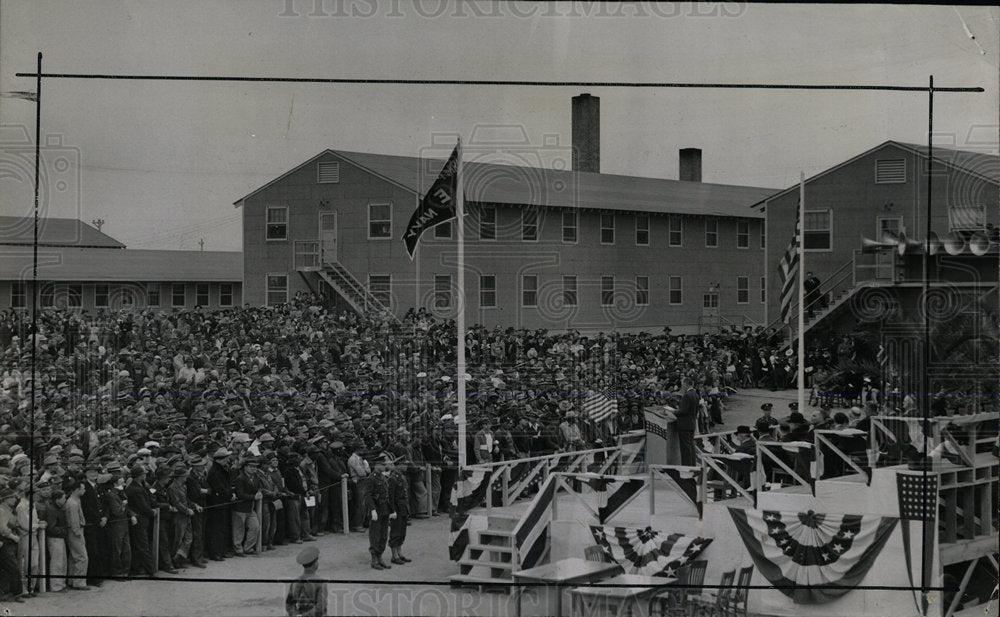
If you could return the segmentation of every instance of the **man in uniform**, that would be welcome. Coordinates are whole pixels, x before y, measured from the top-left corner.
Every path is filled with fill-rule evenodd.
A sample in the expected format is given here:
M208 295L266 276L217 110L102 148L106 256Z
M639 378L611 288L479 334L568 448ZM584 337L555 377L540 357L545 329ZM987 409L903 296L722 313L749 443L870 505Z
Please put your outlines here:
M676 413L675 430L677 434L681 461L681 465L690 466L695 464L695 455L694 436L700 404L700 397L694 387L693 381L688 376L682 380L682 388L684 392Z
M390 471L389 478L389 493L395 512L395 517L391 521L389 531L388 544L392 554L390 562L400 565L412 561L401 554L401 549L406 537L407 520L410 512L409 507L408 480L398 469L394 461L386 464Z
M763 415L756 420L754 425L756 432L757 430L758 437L768 435L772 433L773 427L780 423L772 416L773 404L768 402L761 405L761 410L763 411Z
M285 603L286 612L289 617L322 617L326 615L327 603L327 588L325 583L314 581L318 565L319 551L314 545L301 550L296 559L297 563L303 567L303 571L298 580L291 584L287 593Z
M381 558L387 543L390 523L396 516L388 482L388 471L385 459L379 459L375 464L375 468L370 478L369 487L366 502L366 508L370 514L369 535L372 568L378 570L392 568Z

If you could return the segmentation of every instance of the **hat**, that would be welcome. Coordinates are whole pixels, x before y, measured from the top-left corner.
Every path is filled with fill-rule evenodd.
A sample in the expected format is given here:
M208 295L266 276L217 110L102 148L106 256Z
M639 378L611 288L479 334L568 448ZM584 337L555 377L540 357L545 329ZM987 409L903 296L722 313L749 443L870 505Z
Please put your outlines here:
M140 465L135 465L131 470L131 477L134 479L144 475L147 473L144 467Z
M801 424L805 424L806 421L802 413L795 411L790 414L786 420L789 423Z
M265 442L274 441L274 437L268 432L264 432L258 439L259 442Z
M852 407L851 407L850 411L852 415L858 416L862 415L863 411L860 407L854 406Z
M765 403L760 406L760 409L765 411L769 411L773 409L773 404L768 402L769 403Z
M148 449L151 448L159 448L160 446L159 442L155 441L148 441L144 443L144 447Z
M217 459L222 458L230 456L230 452L224 447L219 447L214 453L213 457Z
M336 449L342 448L345 446L344 445L341 441L337 440L333 442L332 441L331 448Z
M43 462L43 466L53 465L59 463L58 457L54 455L49 455L44 458Z
M799 410L798 409L798 403L796 402L790 402L788 406L790 410L795 411Z
M193 455L188 457L187 461L187 465L194 467L200 466L205 464L204 460L201 456L197 455Z
M304 567L308 567L317 561L319 556L319 551L315 546L311 546L300 551L296 558L296 562Z
M743 425L739 425L736 430L736 434L738 435L743 434L750 434L752 430L748 427L750 426Z
M115 477L111 474L107 473L103 473L98 476L97 481L98 484L104 484L111 481Z

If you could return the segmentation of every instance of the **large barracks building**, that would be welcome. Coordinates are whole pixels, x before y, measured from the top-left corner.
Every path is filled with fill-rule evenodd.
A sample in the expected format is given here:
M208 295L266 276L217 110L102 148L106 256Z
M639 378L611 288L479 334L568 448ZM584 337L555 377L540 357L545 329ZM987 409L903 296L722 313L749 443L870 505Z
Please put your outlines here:
M701 150L687 149L679 151L679 181L600 173L599 99L586 94L573 98L572 168L503 164L469 149L464 156L466 320L488 326L590 330L659 330L668 325L676 332L712 331L722 325L764 325L766 301L764 214L750 206L775 193L776 189L701 183ZM365 312L385 308L398 316L412 307L423 307L442 317L454 317L457 307L455 222L443 223L423 234L415 258L411 260L401 239L411 215L445 163L454 141L431 156L410 157L326 150L235 202L243 211L244 297L251 304L280 304L300 292L314 292L343 307Z

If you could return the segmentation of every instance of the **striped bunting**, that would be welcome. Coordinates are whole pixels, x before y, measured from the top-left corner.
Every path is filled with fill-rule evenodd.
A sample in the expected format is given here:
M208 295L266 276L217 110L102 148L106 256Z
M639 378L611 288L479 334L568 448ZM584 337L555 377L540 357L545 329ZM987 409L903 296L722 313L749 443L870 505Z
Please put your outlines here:
M711 543L713 539L674 533L661 539L660 533L648 527L644 529L618 527L590 526L591 531L596 543L604 549L605 553L618 563L630 574L640 574L648 576L675 577L679 569L693 560Z
M699 466L668 466L655 469L663 474L681 493L685 497L696 507L700 519L703 514L703 496L701 493L701 480L702 468Z
M785 323L790 323L792 302L797 295L797 273L799 265L799 251L801 231L801 223L799 216L800 207L796 207L795 231L793 237L779 263L779 279L781 283L780 310L781 319Z
M849 592L863 580L887 541L898 518L865 515L801 513L735 508L729 508L730 514L755 564L768 581L797 604L821 604L830 602Z
M467 470L462 471L463 476L456 485L452 493L452 503L458 512L464 512L473 508L484 506L492 475L492 471L488 472L479 469Z
M607 494L606 504L597 508L599 522L603 524L619 512L641 492L645 485L645 479L625 479L594 474L566 477L566 485L576 492L582 493L585 486L596 492Z
M469 515L465 513L453 513L451 520L449 550L449 556L451 561L457 561L461 559L469 542Z

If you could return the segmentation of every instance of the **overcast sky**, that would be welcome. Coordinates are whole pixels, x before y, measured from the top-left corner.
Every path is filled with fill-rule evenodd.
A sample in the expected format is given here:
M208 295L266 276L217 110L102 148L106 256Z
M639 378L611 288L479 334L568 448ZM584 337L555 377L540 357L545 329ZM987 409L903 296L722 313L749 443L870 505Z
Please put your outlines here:
M450 3L360 0L356 2L309 0L206 0L164 2L0 0L0 92L34 90L34 80L14 73L34 71L37 51L44 52L44 72L366 78L894 84L924 86L932 73L937 86L981 86L985 94L939 94L934 101L936 142L996 152L998 131L998 9L990 7L758 5L656 6ZM417 156L440 134L461 134L465 140L488 139L482 126L508 126L546 154L570 145L570 99L580 88L280 84L48 80L42 83L42 133L47 139L45 211L50 215L107 220L104 230L133 248L197 248L202 237L207 251L240 249L239 213L231 202L327 148ZM888 139L927 142L927 96L920 93L592 88L602 107L602 172L676 179L678 148L703 148L705 182L784 188L796 182L800 170L814 174ZM34 104L8 96L0 98L3 151L0 161L0 206L5 215L31 212L30 165L19 139L34 139Z

